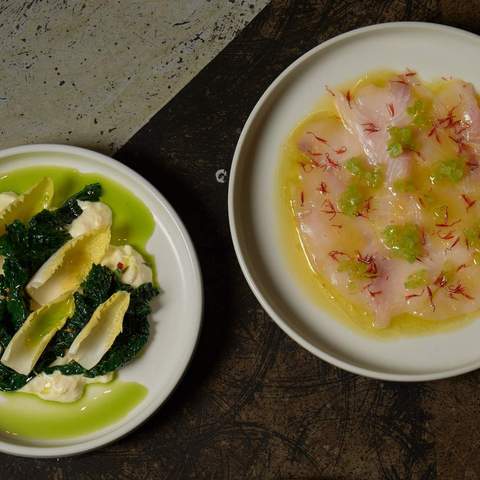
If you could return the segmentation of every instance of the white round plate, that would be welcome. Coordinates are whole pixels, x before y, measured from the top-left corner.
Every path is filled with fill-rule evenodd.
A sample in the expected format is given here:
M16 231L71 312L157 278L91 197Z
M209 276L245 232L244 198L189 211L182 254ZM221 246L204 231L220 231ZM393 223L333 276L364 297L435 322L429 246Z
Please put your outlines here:
M295 125L310 113L325 91L325 85L334 86L356 78L369 71L377 69L392 69L401 71L408 67L416 71L426 80L452 75L473 83L480 92L480 70L475 60L480 52L480 37L464 31L439 25L422 23L390 23L359 29L333 38L305 54L282 73L272 84L257 103L242 132L234 156L229 187L229 208L230 226L235 249L243 272L257 298L272 318L289 336L315 355L343 369L363 375L382 379L404 381L430 380L457 375L478 368L480 364L480 321L475 321L460 329L428 336L406 337L393 340L376 340L359 334L333 319L312 302L296 280L285 258L279 239L278 211L275 200L276 177L282 144Z
M146 420L165 400L173 390L181 378L193 353L199 333L201 321L203 297L200 271L194 248L184 226L165 198L146 180L129 168L106 156L84 149L60 145L32 145L7 149L0 152L0 174L17 169L34 166L60 166L74 168L82 172L97 173L119 183L138 197L152 213L155 224L155 230L147 245L147 250L154 256L158 270L158 280L163 292L159 301L160 305L150 317L152 335L142 355L118 373L121 380L138 382L148 388L148 395L128 415L118 422L106 428L85 436L52 441L37 441L16 439L15 443L0 433L0 452L33 457L55 457L78 454L107 444L126 434Z

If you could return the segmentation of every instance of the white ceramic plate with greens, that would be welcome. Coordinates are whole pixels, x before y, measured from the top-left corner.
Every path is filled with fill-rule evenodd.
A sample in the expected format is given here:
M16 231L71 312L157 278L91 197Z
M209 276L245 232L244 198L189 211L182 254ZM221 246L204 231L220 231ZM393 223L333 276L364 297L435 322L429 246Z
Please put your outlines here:
M480 71L473 60L480 50L480 38L474 34L441 25L408 22L377 25L345 33L320 45L299 58L274 81L255 106L241 134L234 156L229 185L229 214L232 237L241 268L253 292L275 322L292 338L315 355L339 367L362 375L389 380L406 381L430 380L457 375L480 367L480 351L478 344L480 325L478 319L461 328L447 332L381 341L361 335L342 323L335 320L312 300L295 276L283 250L280 238L277 177L282 146L293 128L310 113L325 92L325 86L337 86L356 79L370 71L386 69L400 71L411 68L426 80L433 80L445 75L458 77L473 84L478 92L480 85Z
M113 441L126 434L146 420L166 399L178 383L187 367L194 350L200 330L203 297L200 271L193 245L182 223L168 202L151 184L129 168L106 156L84 149L59 145L30 145L0 151L0 175L13 170L37 166L53 166L74 168L81 172L97 174L119 183L142 201L152 214L155 226L154 231L147 244L147 251L154 257L158 273L158 282L162 292L153 305L153 312L150 318L151 333L150 338L141 355L119 371L118 378L124 382L136 382L146 387L148 391L144 399L124 417L111 425L83 436L44 440L23 437L12 432L0 432L0 452L23 456L42 457L56 457L76 454L94 449ZM5 401L4 394L0 394L0 404Z

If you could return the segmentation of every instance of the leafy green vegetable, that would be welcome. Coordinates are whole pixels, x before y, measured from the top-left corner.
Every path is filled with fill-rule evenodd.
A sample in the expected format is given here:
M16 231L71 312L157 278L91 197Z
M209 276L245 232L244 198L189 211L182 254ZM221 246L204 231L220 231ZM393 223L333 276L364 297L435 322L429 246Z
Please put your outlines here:
M94 265L81 286L82 293L78 292L74 293L74 298L75 308L73 316L69 319L61 330L57 333L48 346L37 363L36 370L41 371L46 368L58 357L63 357L66 351L71 345L78 334L87 323L96 309L101 303L105 302L116 289L116 285L114 285L114 275L107 267Z
M4 275L0 275L0 296L5 306L7 315L9 318L12 330L12 336L15 331L19 329L27 317L29 313L28 303L24 288L29 278L27 271L12 257L7 257L4 262Z
M422 269L409 275L407 279L404 283L405 289L414 289L418 288L423 287L429 284L428 273L427 269Z
M341 195L339 201L339 208L341 212L347 215L351 216L355 216L359 214L366 199L365 195L362 192L357 185L353 184L348 186L345 190Z
M88 184L81 190L68 199L63 206L68 205L77 200L94 202L99 201L103 193L103 190L101 184L97 182L98 183Z
M347 161L345 165L346 169L362 183L371 188L377 188L381 185L383 176L381 169L377 167L373 169L367 166L362 158L358 157L353 157Z
M387 226L383 232L383 241L386 247L390 249L397 256L403 258L411 263L421 256L422 250L422 244L420 232L418 226L414 224L407 224L403 225L393 225Z
M56 334L35 366L34 373L43 371L50 373L58 369L65 374L83 374L92 377L113 371L123 366L137 355L149 338L149 327L150 301L159 292L150 282L137 288L121 283L119 275L103 266L94 265L83 283L80 290L74 294L75 312L62 329ZM76 200L97 201L101 194L101 186L93 183L66 201L61 207L53 211L44 210L35 216L26 224L17 221L7 226L6 232L0 239L0 254L5 257L4 274L0 276L0 347L5 348L15 333L23 323L29 314L28 301L25 292L25 286L32 274L59 248L72 237L68 233L69 224L83 212ZM63 356L75 338L91 317L96 308L118 290L126 290L131 294L129 307L124 318L122 333L117 337L112 347L96 366L88 371L74 362L64 366L48 367L56 358ZM20 389L30 378L17 373L0 363L0 390L7 391Z
M123 331L117 338L112 347L95 367L86 374L88 376L104 375L121 367L137 356L146 343L149 337L149 327L148 316L151 312L150 301L158 294L158 290L152 284L147 283L131 291L130 304L125 316L123 324Z
M43 210L32 218L28 223L24 224L18 220L7 226L7 231L0 239L0 254L8 258L12 257L16 259L22 268L26 270L27 274L31 277L49 257L71 238L68 228L72 221L82 213L82 209L78 205L77 200L88 199L92 201L98 201L102 187L98 184L87 185L82 191L69 198L60 208L52 211Z
M0 391L13 391L17 390L21 388L26 384L30 377L23 375L18 373L6 366L0 363Z
M80 191L65 201L63 205L58 209L52 212L48 211L46 212L54 214L58 222L64 225L69 224L82 213L82 209L78 206L77 200L94 202L99 201L102 194L102 186L98 183L97 183L87 185Z
M5 257L3 268L4 272L0 277L0 345L4 350L15 333L21 326L29 315L29 303L25 291L25 287L31 277L50 256L72 237L68 232L68 225L83 212L76 200L98 201L102 192L100 184L88 185L69 199L59 208L53 211L43 210L32 218L26 223L15 221L6 227L6 233L0 237L0 255ZM25 377L2 365L0 369L0 390L12 390L15 385L21 385L27 381Z
M115 273L103 266L94 265L82 286L83 293L75 293L76 312L53 340L40 362L39 371L58 356L63 356L65 352L70 346L74 339L89 320L95 309L117 291L122 290L129 291L131 295L129 307L124 317L122 333L117 337L111 348L97 365L92 370L86 370L75 362L63 366L49 367L43 369L48 373L58 370L67 375L76 374L83 374L90 377L102 375L118 369L134 358L140 351L148 340L149 334L149 327L148 316L151 311L149 303L152 298L158 294L158 290L150 282L135 289L119 281Z
M434 171L432 177L434 182L443 180L455 183L459 182L463 178L465 174L465 159L458 157L456 158L451 158L440 162L435 166Z
M392 158L395 158L399 156L403 153L405 149L410 149L414 148L413 141L413 129L410 127L390 127L388 130L390 137L387 147L387 151Z

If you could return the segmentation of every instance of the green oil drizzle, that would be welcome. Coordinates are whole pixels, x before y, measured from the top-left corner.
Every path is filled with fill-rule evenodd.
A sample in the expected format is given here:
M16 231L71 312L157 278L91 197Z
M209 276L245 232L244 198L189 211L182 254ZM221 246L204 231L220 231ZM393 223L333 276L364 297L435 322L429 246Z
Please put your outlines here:
M73 297L66 298L66 300L52 304L49 306L45 307L45 310L37 310L37 312L42 312L35 317L35 321L30 321L23 326L28 325L28 335L25 341L25 345L30 347L32 344L35 345L52 332L57 330L63 326L67 318L70 317L74 309Z
M80 436L91 433L114 423L121 419L145 398L148 390L140 384L116 380L108 384L97 384L87 385L84 396L79 401L68 404L46 401L29 394L16 392L0 394L0 436L29 438L34 439L55 439ZM52 166L40 166L19 169L3 174L0 178L0 192L11 191L20 194L27 190L43 177L51 177L56 191L50 208L58 207L67 198L82 189L86 184L100 182L103 188L102 201L110 207L113 215L112 234L112 245L130 244L146 258L152 268L156 279L156 271L154 259L146 250L146 245L154 230L155 225L151 212L136 196L116 182L96 173L83 173L71 168Z
M96 173L83 173L71 168L52 166L42 166L19 169L3 174L0 178L0 192L12 191L18 194L22 193L44 177L49 177L54 181L55 192L51 207L58 207L67 198L82 189L86 184L98 182L103 186L103 194L101 200L111 208L113 213L112 236L111 243L117 245L130 244L142 254L152 268L156 279L156 268L153 256L146 251L146 245L154 230L155 226L151 212L135 195L116 182Z
M82 399L72 403L66 404L42 400L32 395L24 393L3 393L0 399L0 437L13 438L20 437L24 438L45 440L75 437L88 434L115 423L126 415L146 397L148 391L145 387L136 383L116 380L108 384L91 384L86 387L86 391Z

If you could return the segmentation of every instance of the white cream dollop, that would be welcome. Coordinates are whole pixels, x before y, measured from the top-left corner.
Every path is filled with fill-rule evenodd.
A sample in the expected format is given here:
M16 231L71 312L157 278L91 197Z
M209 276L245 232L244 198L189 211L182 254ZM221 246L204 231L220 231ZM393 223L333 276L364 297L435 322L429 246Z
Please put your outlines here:
M74 220L70 226L69 231L70 235L74 238L96 229L111 226L112 222L112 211L105 203L98 201L97 202L83 201L78 200L77 203L83 211L81 215Z
M51 374L46 374L42 372L31 380L23 387L18 391L26 393L33 394L44 400L54 401L64 403L69 403L80 399L83 395L85 386L92 383L109 383L113 378L113 373L109 373L105 375L89 378L82 375L64 375L58 371L55 371Z
M153 275L151 269L145 261L141 254L138 252L130 245L116 246L110 245L105 256L101 262L102 265L106 266L112 270L119 270L122 272L120 278L123 283L128 284L135 288L145 283L152 282Z

